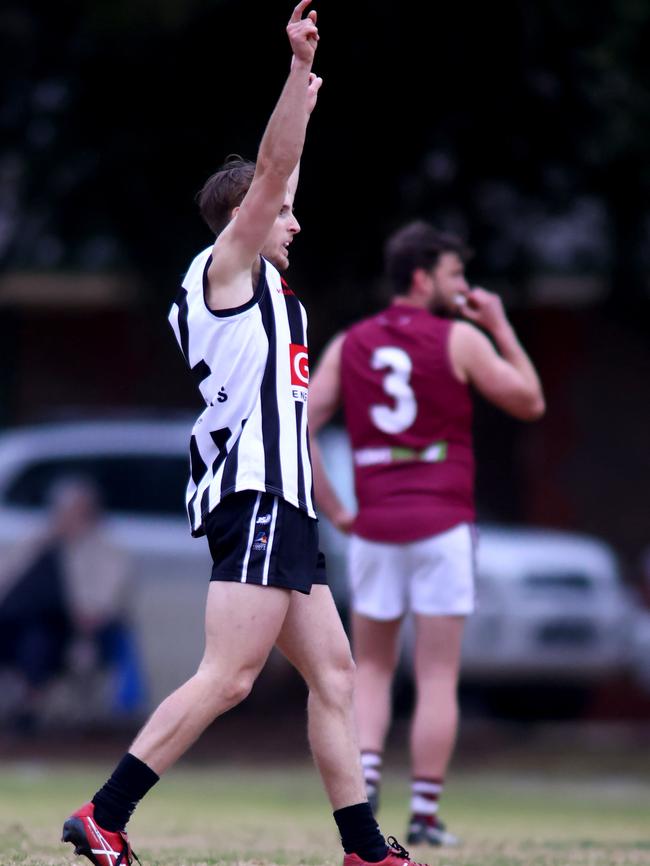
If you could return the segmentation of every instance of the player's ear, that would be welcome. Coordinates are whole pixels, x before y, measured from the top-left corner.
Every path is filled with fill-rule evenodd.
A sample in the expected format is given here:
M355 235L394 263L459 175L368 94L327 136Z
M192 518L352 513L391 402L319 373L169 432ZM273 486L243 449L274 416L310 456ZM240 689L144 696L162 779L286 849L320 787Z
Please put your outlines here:
M232 210L230 216L230 220L234 219L240 208L240 206L235 206Z
M418 267L412 272L411 279L411 284L410 289L418 291L422 289L425 284L431 279L431 273L426 268Z

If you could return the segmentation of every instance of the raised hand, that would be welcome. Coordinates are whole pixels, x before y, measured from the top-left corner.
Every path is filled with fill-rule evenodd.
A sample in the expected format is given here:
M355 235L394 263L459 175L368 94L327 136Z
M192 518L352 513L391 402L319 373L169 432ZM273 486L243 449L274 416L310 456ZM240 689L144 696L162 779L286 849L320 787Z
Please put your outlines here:
M301 16L312 0L302 0L295 8L286 29L293 53L295 59L310 66L313 62L316 49L319 38L318 29L316 25L317 13L312 9L305 18Z

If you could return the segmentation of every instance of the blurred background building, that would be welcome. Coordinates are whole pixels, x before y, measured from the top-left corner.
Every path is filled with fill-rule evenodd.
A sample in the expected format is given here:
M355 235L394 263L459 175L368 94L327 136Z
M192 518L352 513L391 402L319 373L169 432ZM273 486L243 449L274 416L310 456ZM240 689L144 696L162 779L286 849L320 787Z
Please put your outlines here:
M381 247L386 234L403 221L419 216L464 236L475 250L469 279L500 293L544 381L549 412L541 423L530 428L477 404L478 499L483 520L501 524L552 528L596 536L614 550L623 580L637 598L648 597L650 428L650 71L645 46L650 35L650 5L633 0L605 3L511 0L494 5L373 2L361 1L350 15L339 3L319 7L322 42L316 65L325 82L308 137L295 211L304 229L293 248L289 281L309 309L312 358L335 332L381 304ZM1 88L0 117L0 429L58 420L195 413L200 406L166 322L166 313L192 255L211 241L192 199L204 180L230 151L254 158L264 123L285 77L289 57L283 31L288 5L221 0L74 2L52 5L6 0L0 11Z

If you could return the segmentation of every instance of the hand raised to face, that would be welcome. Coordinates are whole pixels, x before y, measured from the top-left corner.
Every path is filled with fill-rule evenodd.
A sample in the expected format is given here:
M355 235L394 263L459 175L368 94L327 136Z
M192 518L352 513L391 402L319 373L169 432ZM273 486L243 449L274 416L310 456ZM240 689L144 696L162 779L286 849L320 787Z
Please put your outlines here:
M459 308L461 315L492 333L505 319L505 314L502 302L499 296L480 287L473 287L466 297L466 303Z

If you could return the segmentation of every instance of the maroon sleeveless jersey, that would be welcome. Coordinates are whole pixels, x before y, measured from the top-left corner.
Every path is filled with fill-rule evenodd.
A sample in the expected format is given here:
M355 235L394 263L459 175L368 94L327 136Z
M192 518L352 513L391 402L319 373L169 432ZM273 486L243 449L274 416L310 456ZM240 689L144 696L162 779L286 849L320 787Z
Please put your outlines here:
M454 376L448 353L449 334L453 323L422 309L397 304L349 328L342 345L341 376L344 412L353 450L356 495L359 509L353 532L369 540L399 543L425 538L474 519L474 462L471 431L472 407L469 388Z

